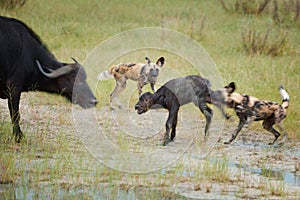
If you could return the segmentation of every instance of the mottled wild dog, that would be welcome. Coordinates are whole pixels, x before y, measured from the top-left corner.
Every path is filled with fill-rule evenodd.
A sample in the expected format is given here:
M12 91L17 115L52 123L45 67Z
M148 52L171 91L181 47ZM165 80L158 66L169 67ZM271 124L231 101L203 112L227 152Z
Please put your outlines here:
M282 102L280 105L279 103L265 100L261 100L255 97L247 95L234 92L235 90L235 84L232 82L222 90L219 90L212 93L212 98L220 102L222 100L228 108L233 108L239 118L239 123L237 128L232 135L231 139L224 144L229 144L236 138L238 134L245 125L253 121L258 121L263 120L263 128L268 131L274 134L275 138L269 145L273 145L281 135L274 127L275 123L283 134L283 138L282 143L287 139L287 134L282 125L283 121L287 115L287 109L289 105L289 96L285 89L281 85L279 88L280 93L282 97Z
M113 77L116 81L116 85L114 89L110 95L110 101L111 107L113 101L126 87L126 81L129 79L138 82L138 89L139 95L141 95L143 86L150 83L151 88L155 93L155 84L157 81L158 76L160 71L163 66L165 61L164 57L159 58L155 63L151 62L147 56L146 59L146 64L142 63L134 63L136 62L128 63L122 63L109 67L109 69L103 72L98 75L98 80L106 80Z
M196 105L205 116L206 120L205 133L205 137L207 137L213 114L212 109L208 107L206 101L210 91L210 81L199 76L193 75L191 76L182 77L170 80L161 87L153 94L147 92L140 96L139 100L135 106L138 114L146 113L150 109L156 107L159 105L168 110L169 114L168 118L166 122L166 130L163 141L163 145L167 144L175 138L176 134L177 119L179 108L183 105L192 102ZM171 133L171 137L169 137L170 131Z

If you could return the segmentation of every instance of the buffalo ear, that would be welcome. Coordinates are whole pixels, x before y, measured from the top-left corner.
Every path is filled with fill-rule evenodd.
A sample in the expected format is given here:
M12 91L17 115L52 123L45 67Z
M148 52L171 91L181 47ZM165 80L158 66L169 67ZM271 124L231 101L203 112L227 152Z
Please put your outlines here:
M156 61L156 65L160 66L161 67L164 65L165 59L166 58L162 57L160 58Z

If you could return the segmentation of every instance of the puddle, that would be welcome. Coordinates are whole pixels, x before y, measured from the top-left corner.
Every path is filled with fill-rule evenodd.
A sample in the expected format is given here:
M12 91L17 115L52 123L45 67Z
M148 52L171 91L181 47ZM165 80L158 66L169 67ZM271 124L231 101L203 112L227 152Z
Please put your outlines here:
M0 199L72 199L76 200L85 199L110 199L121 200L128 199L126 200L152 199L173 199L188 200L189 198L176 194L172 192L158 189L147 189L139 188L131 190L126 190L119 188L113 189L108 186L99 187L95 188L91 187L85 188L79 188L67 190L60 188L57 189L54 194L52 185L48 185L44 187L37 188L33 187L31 188L27 186L19 186L15 187L10 184L0 184Z
M269 178L272 178L283 181L293 186L300 187L300 175L295 174L297 173L288 172L277 170L272 169L252 168L248 166L243 165L234 163L235 162L227 161L228 167L232 169L243 169L243 170ZM193 176L194 173L193 172L183 171L180 173L184 176ZM215 163L219 160L216 158L211 158L208 160L212 163ZM195 157L193 158L200 159L196 157Z
M114 199L118 200L129 199L137 199L137 195L136 195L134 190L128 190L128 191L118 188L114 190L108 187L86 187L88 188L82 187L67 190L62 188L55 188L54 186L50 185L36 187L22 186L14 186L10 184L0 184L0 199L73 199L77 200L82 199Z
M242 168L242 169L252 173L260 175L268 178L272 178L280 180L293 186L295 186L300 187L300 175L293 172L283 171L284 170L271 169L257 168L239 164L237 164L233 162L228 161L228 167L235 168ZM274 148L280 150L281 148L283 152L284 150L284 154L287 155L295 157L299 157L300 155L300 149L296 147L292 147L288 149L283 147L280 148L272 146L265 144L259 144L259 143L254 145L254 148L262 149L266 149L269 150ZM251 144L251 145L244 144L237 146L240 148L247 148L251 147L252 143ZM212 162L214 162L213 159Z
M270 169L252 168L234 163L230 162L228 164L229 167L234 168L240 169L240 168L249 172L263 176L269 178L274 178L285 182L286 183L291 184L289 185L300 187L300 175L296 175L296 173L287 172L276 170Z

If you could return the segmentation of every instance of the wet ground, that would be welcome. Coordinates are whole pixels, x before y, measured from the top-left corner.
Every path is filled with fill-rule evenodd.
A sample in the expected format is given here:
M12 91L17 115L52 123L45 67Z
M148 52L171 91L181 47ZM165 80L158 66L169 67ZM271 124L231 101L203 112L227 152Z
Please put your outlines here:
M69 106L45 105L36 105L31 98L29 102L22 102L22 121L21 126L25 128L28 135L31 129L40 131L47 135L47 142L55 142L57 134L63 130L73 139L75 134L93 155L102 164L126 174L122 177L110 184L105 183L94 185L89 185L90 190L75 187L70 190L60 189L61 197L67 199L85 197L97 199L108 198L112 184L120 189L111 191L116 199L142 199L146 196L155 199L236 199L244 198L249 199L300 199L300 141L289 140L282 147L266 145L274 138L272 134L258 128L254 130L250 128L242 130L237 139L228 145L222 144L229 139L233 130L237 126L237 122L234 118L225 122L216 114L210 133L209 140L204 143L203 134L205 121L198 109L190 105L180 110L176 139L167 146L161 146L167 112L163 110L153 110L143 115L137 115L134 110L112 110L108 107L99 108L82 112ZM215 178L203 179L202 172L207 164L213 169L221 159L226 168L227 174L224 182ZM13 191L10 184L0 184L0 196L9 193L18 199L22 197L23 188L16 181ZM91 142L86 138L91 138L88 134L94 133L88 124L75 125L79 118L77 114L86 119L91 116L96 116L95 120L99 133L94 135ZM143 174L152 184L143 184L137 185L131 178L132 174L137 172ZM9 122L8 112L5 101L1 101L2 117ZM114 149L104 149L98 146L100 140L109 142ZM121 156L117 156L120 151L127 154L121 154L126 162L121 161ZM28 192L34 194L35 188L28 188ZM44 188L53 187L52 183L47 183ZM74 148L78 148L78 140L74 146ZM162 179L163 183L157 184ZM95 163L87 163L88 166ZM87 131L82 131L83 127ZM47 133L42 131L47 129ZM78 129L80 133L78 137Z
M182 168L176 170L177 172L188 180L166 190L181 196L191 198L215 199L222 198L293 198L299 198L300 180L300 141L288 140L282 147L276 144L272 146L267 144L275 137L270 133L258 128L254 130L245 127L235 141L228 145L222 144L229 139L237 124L234 118L228 121L224 121L220 115L216 114L210 130L210 135L208 141L204 142L204 128L205 122L202 115L197 108L192 105L188 105L180 110L178 119L177 134L175 141L170 143L166 146L162 146L162 140L165 128L165 124L168 114L165 110L152 110L142 115L138 115L132 110L113 110L108 107L102 108L96 112L99 117L98 122L101 126L101 130L109 141L117 145L122 149L131 153L131 157L124 163L108 162L101 160L107 165L117 170L133 172L145 172L153 170L157 170L163 173L177 163L184 163ZM228 167L228 172L230 177L228 182L222 183L215 181L211 181L211 191L208 192L204 189L198 190L196 182L199 166L204 165L209 162L213 168L213 165L224 158ZM152 159L150 153L148 158L132 156L135 153L144 153L147 152L155 152L157 159ZM161 163L167 163L170 165L158 165ZM87 148L93 151L93 147L88 146ZM199 183L201 187L205 187L203 183ZM120 135L124 135L123 136L120 143ZM97 149L94 154L97 158ZM147 167L142 166L145 162ZM100 154L105 154L103 150ZM114 155L110 158L115 159ZM126 146L122 147L125 142Z

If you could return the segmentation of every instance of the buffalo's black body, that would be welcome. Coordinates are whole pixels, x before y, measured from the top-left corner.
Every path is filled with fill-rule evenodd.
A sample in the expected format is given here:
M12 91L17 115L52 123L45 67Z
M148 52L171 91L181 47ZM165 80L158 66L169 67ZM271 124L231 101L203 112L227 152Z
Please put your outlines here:
M27 26L22 22L16 19L4 17L0 17L0 94L0 98L8 99L8 104L13 125L13 134L14 132L16 142L19 142L22 137L22 133L19 126L20 115L19 112L19 104L21 92L33 90L45 91L47 92L61 94L74 103L78 104L84 108L94 107L97 101L86 82L86 75L84 70L80 64L76 61L72 64L60 63L48 50L42 43L39 37Z
M206 120L205 132L205 136L207 136L213 114L212 109L207 106L206 101L209 96L210 88L210 83L208 80L196 75L191 75L193 76L188 76L170 80L161 87L153 94L149 93L150 92L145 93L139 98L139 102L135 106L135 108L139 114L146 112L152 107L152 109L156 105L160 105L169 111L169 115L166 124L166 131L163 144L164 145L171 141L175 138L176 134L177 117L178 113L179 107L185 104L192 102L196 105L205 116ZM171 130L171 137L168 136Z

